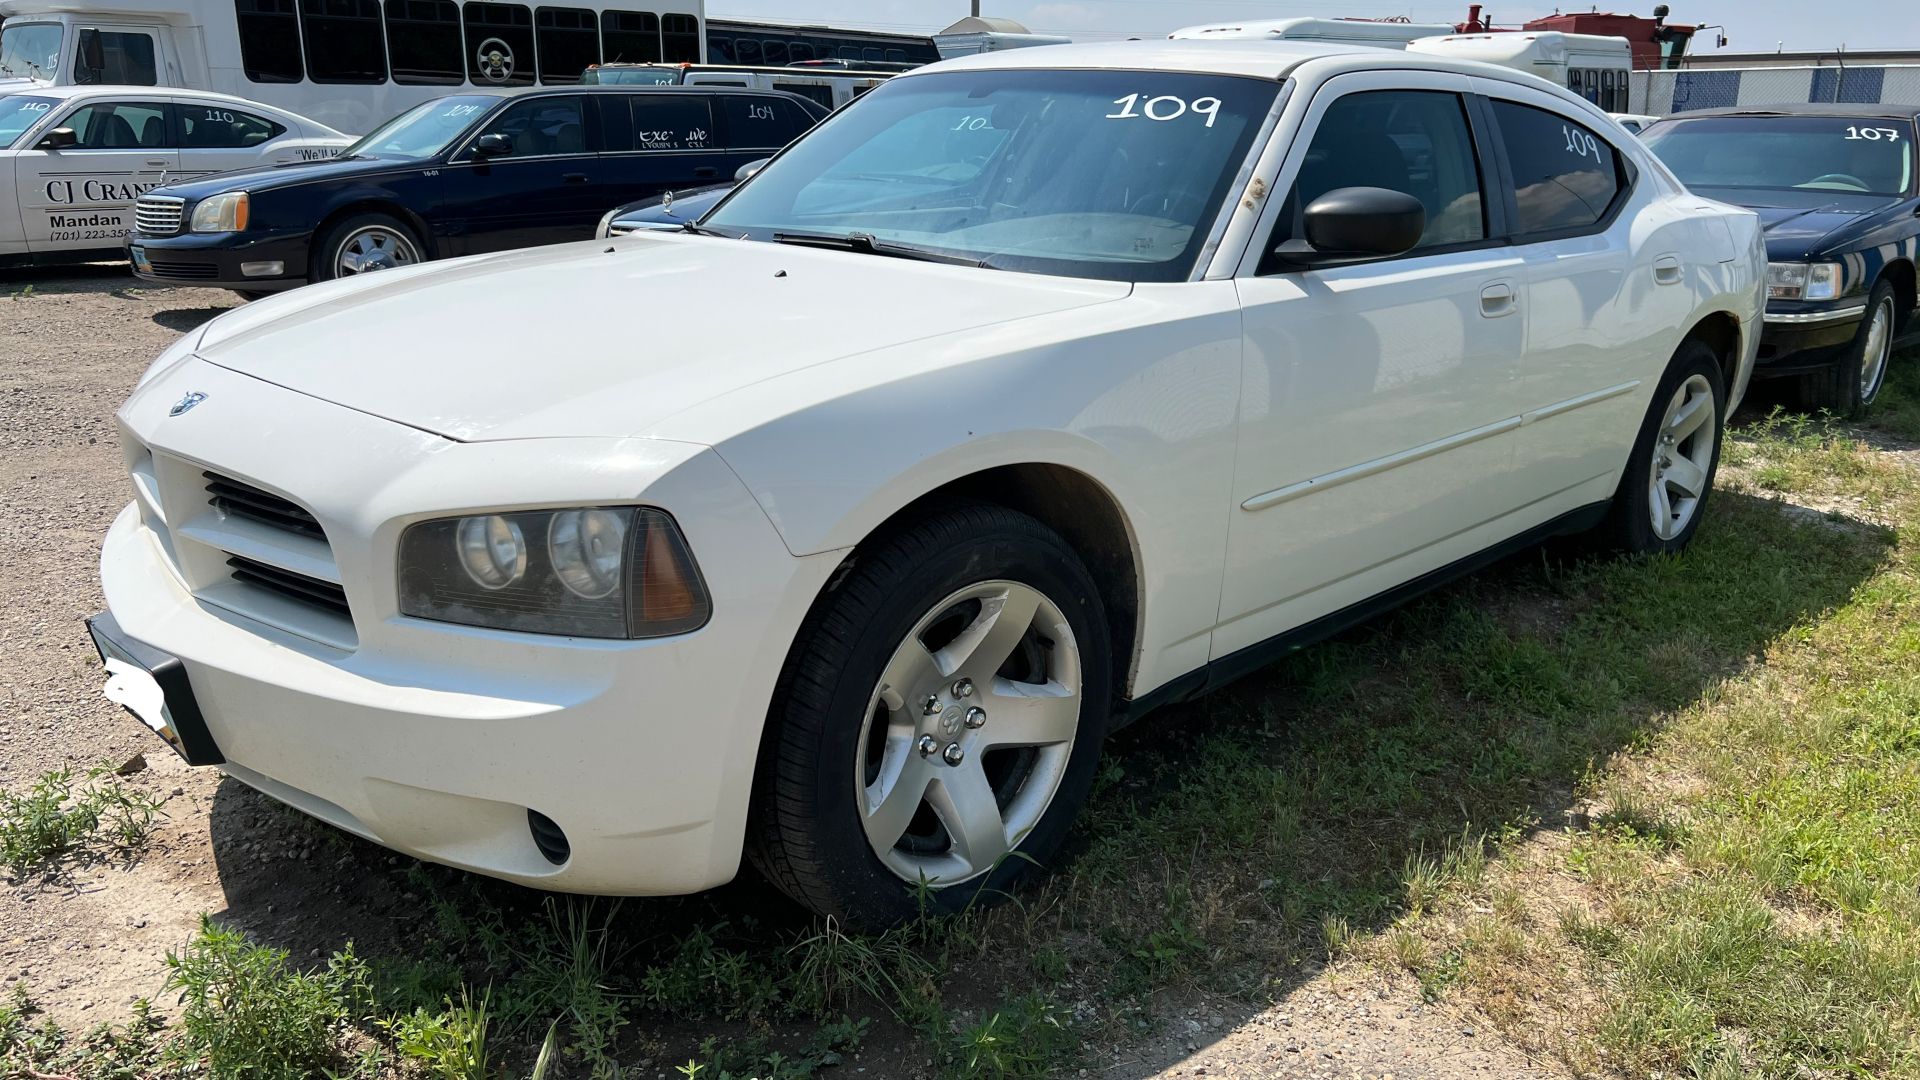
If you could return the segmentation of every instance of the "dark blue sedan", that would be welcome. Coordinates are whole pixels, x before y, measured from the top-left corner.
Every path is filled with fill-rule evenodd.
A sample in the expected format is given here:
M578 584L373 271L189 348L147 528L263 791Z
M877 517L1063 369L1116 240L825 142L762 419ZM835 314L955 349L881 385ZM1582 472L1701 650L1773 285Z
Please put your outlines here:
M719 87L612 87L461 93L417 106L370 133L333 160L233 172L154 189L141 197L126 246L137 275L149 281L227 287L252 295L432 259L589 238L606 209L657 193L730 179L742 165L767 157L823 118L828 110L810 100L781 92Z
M1895 341L1916 327L1916 263L1920 261L1920 189L1914 143L1920 132L1920 109L1907 105L1792 104L1690 112L1649 126L1639 136L1694 192L1754 209L1763 219L1769 258L1768 302L1756 376L1796 376L1803 406L1854 417L1872 403L1882 388Z

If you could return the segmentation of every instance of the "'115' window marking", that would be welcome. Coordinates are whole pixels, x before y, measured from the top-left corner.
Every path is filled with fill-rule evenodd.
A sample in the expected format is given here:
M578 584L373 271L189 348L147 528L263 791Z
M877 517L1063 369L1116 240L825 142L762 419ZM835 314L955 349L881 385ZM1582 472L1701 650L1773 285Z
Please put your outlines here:
M1212 128L1222 103L1219 98L1209 97L1197 98L1190 102L1178 96L1164 95L1148 98L1138 92L1112 102L1123 107L1119 112L1108 114L1106 119L1131 119L1144 115L1147 119L1163 122L1178 119L1189 111L1206 117L1206 127ZM1140 107L1142 112L1135 112L1136 107Z
M1584 157L1591 156L1603 169L1607 165L1596 137L1586 132L1563 124L1563 134L1566 140L1565 151Z

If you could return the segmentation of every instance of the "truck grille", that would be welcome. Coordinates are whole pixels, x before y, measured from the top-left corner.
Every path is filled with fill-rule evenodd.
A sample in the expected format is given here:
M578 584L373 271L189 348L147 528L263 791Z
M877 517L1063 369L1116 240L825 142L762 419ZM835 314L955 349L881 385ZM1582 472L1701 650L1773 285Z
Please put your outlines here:
M310 512L292 501L237 480L209 471L202 473L207 482L208 502L223 514L245 518L286 531L321 540L325 539L321 526Z
M226 560L235 580L269 590L291 599L315 606L342 616L350 614L343 586L313 578L239 556L233 555Z
M180 233L185 199L169 196L143 195L137 199L135 207L135 220L137 232L151 236L172 236Z

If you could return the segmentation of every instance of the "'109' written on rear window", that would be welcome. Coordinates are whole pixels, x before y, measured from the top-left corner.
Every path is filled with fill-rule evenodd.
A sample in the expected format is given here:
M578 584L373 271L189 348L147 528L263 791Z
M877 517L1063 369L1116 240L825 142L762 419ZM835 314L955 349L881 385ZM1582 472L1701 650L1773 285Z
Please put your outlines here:
M715 145L710 106L704 96L666 99L637 99L632 104L635 149L661 151L710 149Z

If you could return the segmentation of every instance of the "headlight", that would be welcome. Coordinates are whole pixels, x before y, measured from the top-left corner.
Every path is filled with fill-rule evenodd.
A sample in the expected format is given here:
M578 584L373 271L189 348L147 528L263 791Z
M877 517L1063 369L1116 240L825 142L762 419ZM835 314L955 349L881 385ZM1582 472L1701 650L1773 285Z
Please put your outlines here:
M609 639L639 639L687 633L704 625L711 612L710 597L674 519L662 511L641 507L592 507L439 519L409 526L401 538L399 566L400 611L408 616L497 629Z
M247 229L249 213L249 195L243 191L218 194L203 200L195 207L191 219L191 231L198 233L238 232Z
M1816 301L1835 299L1839 294L1841 268L1839 263L1770 263L1768 269L1768 299L1776 299Z

